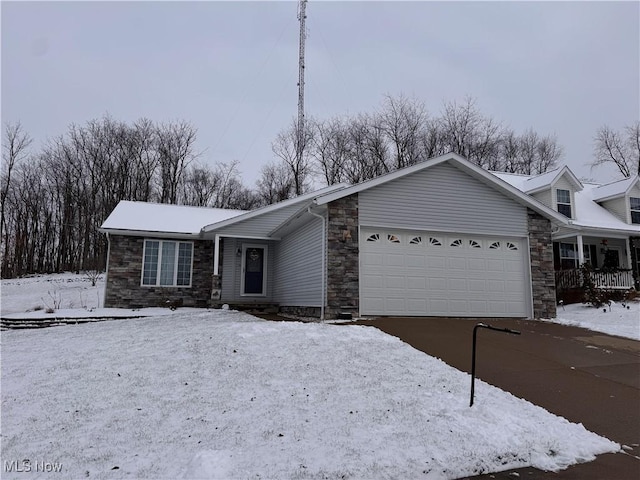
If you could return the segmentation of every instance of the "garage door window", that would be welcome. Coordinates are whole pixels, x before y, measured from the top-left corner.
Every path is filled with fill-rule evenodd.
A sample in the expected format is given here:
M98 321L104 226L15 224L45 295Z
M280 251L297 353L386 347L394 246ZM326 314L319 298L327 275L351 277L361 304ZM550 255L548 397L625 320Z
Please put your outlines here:
M380 239L380 235L376 233L376 234L370 234L366 241L369 242L378 242Z
M430 237L429 240L429 244L433 246L442 246L442 245L441 241L434 237Z
M452 247L461 247L463 244L462 239L456 239L452 241L450 245Z
M478 241L471 239L473 240L469 240L469 244L470 248L482 248L481 243L478 242Z
M516 251L518 250L518 246L515 244L511 242L507 242L507 249L511 251Z
M389 234L387 236L387 240L391 243L397 244L401 243L400 239L397 235Z
M501 246L499 241L495 241L497 242L492 242L489 247L489 249L491 249L495 250L500 249L500 245Z
M422 237L420 236L416 236L411 239L409 243L411 245L422 245Z

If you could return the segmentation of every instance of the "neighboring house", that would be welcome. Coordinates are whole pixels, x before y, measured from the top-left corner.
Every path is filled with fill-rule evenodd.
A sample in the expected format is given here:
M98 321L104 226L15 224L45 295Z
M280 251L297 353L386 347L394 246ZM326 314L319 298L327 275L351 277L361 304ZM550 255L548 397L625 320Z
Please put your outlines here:
M100 228L109 238L105 307L152 307L168 300L194 306L221 305L278 305L281 311L329 318L344 314L363 315L550 318L556 313L552 234L575 232L568 218L556 209L557 192L548 205L455 154L448 154L353 186L337 185L249 212L126 202L121 202ZM569 189L571 202L581 186L576 179Z
M640 180L638 175L622 180L604 185L585 183L578 180L568 167L564 167L536 176L530 176L502 173L493 174L502 179L551 208L566 216L570 223L553 231L554 266L556 271L556 285L559 299L581 285L580 265L590 263L595 272L593 276L597 287L627 289L640 287Z

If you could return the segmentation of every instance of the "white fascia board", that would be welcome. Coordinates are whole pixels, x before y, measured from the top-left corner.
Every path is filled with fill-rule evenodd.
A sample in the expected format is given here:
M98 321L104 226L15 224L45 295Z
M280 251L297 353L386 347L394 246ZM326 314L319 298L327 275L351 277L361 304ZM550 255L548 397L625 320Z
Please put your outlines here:
M608 238L625 239L631 236L639 236L640 232L636 232L618 229L605 228L574 227L576 231L570 232L563 231L561 234L551 236L553 240L560 240L574 237L579 234L584 236Z
M202 239L202 236L198 233L189 234L187 233L181 233L157 231L126 230L116 229L111 229L99 228L97 231L111 235L128 236L151 238L183 239L188 240L193 240Z
M264 214L304 201L310 200L317 196L345 188L345 184L337 184L325 188L267 206L246 213L220 222L204 226L201 231L201 232L205 233L220 229Z

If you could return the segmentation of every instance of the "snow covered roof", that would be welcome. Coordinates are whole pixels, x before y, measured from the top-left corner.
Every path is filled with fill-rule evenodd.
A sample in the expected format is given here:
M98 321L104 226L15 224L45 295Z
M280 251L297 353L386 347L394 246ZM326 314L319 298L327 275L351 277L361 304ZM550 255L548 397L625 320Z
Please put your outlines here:
M607 184L598 186L594 189L593 198L596 201L603 201L625 195L636 183L640 182L639 175L636 175L628 178Z
M630 225L621 220L608 210L597 203L594 198L596 194L602 187L596 184L582 184L583 189L574 193L575 202L574 211L575 219L571 220L571 224L576 227L580 227L591 230L594 229L601 229L620 232L631 232L640 233L640 226L636 225ZM528 181L529 177L525 175L514 174L499 172L491 172L497 177L505 181L515 187L521 190L528 187ZM557 170L553 170L556 174L557 178Z
M567 166L563 166L554 170L537 175L527 177L522 184L522 188L518 187L519 188L526 193L530 194L550 187L557 179L564 175L574 184L575 190L582 190L583 186L579 180Z
M215 208L186 206L128 201L121 201L101 226L100 231L111 233L122 233L136 234L145 233L168 234L190 236L198 236L203 226L223 221L245 213L246 211Z

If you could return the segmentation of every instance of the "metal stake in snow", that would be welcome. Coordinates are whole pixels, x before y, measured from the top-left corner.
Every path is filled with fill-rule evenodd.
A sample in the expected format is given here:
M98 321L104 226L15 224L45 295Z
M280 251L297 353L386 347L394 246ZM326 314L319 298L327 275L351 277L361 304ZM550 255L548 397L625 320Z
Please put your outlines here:
M505 328L501 328L495 327L481 323L479 323L474 327L473 334L472 361L472 375L471 386L470 403L470 407L473 406L474 401L475 383L476 356L476 346L477 332L478 328L485 328L491 330L507 333L511 334L520 335L520 332L518 331Z

